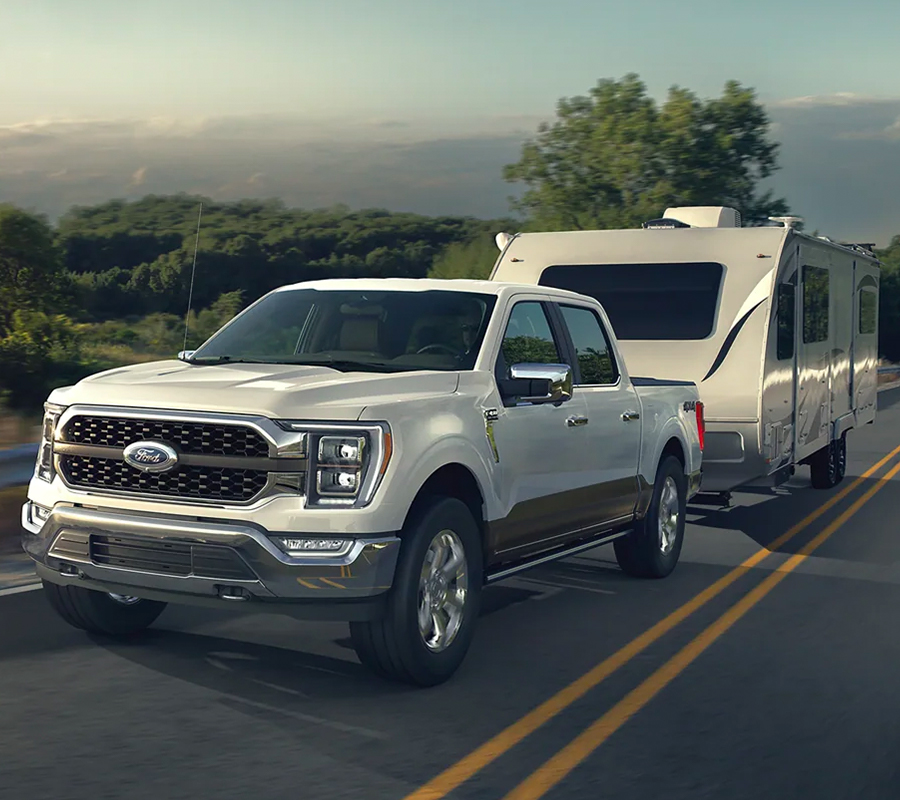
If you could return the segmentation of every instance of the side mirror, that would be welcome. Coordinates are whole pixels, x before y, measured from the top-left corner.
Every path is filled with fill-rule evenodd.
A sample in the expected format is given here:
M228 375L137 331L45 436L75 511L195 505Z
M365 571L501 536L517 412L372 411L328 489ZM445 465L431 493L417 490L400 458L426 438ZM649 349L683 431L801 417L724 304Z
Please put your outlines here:
M179 352L177 356L177 360L187 361L193 356L196 351L194 350L185 350Z
M506 398L516 398L519 402L536 404L561 403L571 399L573 388L573 375L571 367L565 364L539 364L523 363L511 366L509 380L501 382L501 394Z

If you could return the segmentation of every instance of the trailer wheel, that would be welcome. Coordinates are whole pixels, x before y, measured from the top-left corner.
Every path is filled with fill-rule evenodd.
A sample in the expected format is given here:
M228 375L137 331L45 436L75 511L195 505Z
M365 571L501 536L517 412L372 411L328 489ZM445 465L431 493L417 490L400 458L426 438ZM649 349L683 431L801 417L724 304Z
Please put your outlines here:
M644 578L662 578L668 576L677 565L683 542L687 501L687 480L682 463L672 456L665 456L659 465L649 508L644 518L637 522L633 531L626 536L614 541L614 550L619 566L627 575Z
M836 459L837 457L837 482L842 481L846 473L847 457L847 450L846 431L841 437L837 444L838 449Z
M835 440L815 453L810 459L811 481L812 487L818 489L830 489L839 484L845 475L847 454L846 445L846 433L839 439Z

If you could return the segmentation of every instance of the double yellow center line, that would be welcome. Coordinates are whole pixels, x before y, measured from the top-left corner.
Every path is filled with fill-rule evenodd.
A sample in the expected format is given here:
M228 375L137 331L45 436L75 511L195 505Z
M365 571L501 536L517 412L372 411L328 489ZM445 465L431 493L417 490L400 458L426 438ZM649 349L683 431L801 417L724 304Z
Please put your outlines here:
M585 674L408 796L403 800L439 800L513 748L528 736L588 693L604 680L734 583L773 552L780 549L841 501L900 453L898 447L765 548L758 551L717 581ZM766 595L851 517L900 471L899 463L857 500L833 522L786 562L586 730L509 793L503 800L534 800L541 797L585 759Z

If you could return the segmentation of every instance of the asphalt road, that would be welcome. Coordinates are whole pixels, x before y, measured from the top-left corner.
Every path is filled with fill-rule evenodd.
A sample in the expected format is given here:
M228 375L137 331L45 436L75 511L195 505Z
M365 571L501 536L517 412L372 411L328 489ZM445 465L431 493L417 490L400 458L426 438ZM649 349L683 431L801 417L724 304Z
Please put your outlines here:
M835 491L814 491L804 469L785 488L740 493L731 509L693 506L681 563L668 580L651 582L628 579L619 572L607 547L491 588L474 646L461 670L450 683L424 692L386 684L363 671L348 646L343 625L302 623L282 618L169 608L146 637L128 644L91 639L57 620L38 590L0 597L0 799L256 798L402 800L406 798L634 798L867 798L900 798L900 629L900 543L895 522L900 504L900 477L883 478L900 460L900 452L849 491L853 481L900 444L900 390L883 393L878 423L850 434L848 477ZM587 673L580 686L549 710L541 704ZM777 554L754 555L793 528L793 536ZM503 738L470 757L471 752L510 726ZM463 758L457 772L432 780Z

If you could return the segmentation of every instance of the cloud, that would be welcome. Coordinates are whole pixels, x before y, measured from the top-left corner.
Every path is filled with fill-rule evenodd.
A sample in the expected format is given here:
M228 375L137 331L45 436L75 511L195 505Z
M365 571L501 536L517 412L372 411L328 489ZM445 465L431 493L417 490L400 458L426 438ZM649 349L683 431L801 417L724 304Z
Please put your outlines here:
M129 185L133 187L142 186L145 182L147 171L147 167L145 166L136 170L133 174Z
M269 115L185 120L158 119L47 119L0 128L0 199L38 208L55 218L72 206L98 203L113 197L135 199L149 193L166 194L187 191L220 200L279 197L290 205L311 208L344 203L353 207L378 207L439 215L509 216L507 196L514 189L499 179L500 168L517 157L523 136L510 130L522 121L509 119L392 121L378 120L314 119Z
M502 166L517 159L523 142L534 134L543 118L532 116L394 118L309 118L281 115L182 119L163 117L143 119L46 119L0 127L0 200L32 207L56 217L71 206L98 203L115 196L133 200L146 194L197 193L219 200L280 197L290 206L313 208L342 203L354 208L375 207L437 215L510 216L508 198L520 189L501 180ZM887 243L900 229L900 202L895 187L900 184L900 99L841 94L789 99L769 105L773 135L779 142L782 168L767 184L787 198L793 213L805 218L809 227L834 238Z
M900 201L895 188L900 184L900 98L871 98L854 95L831 95L808 102L790 101L772 105L769 110L773 120L779 124L778 137L781 143L780 160L782 167L771 183L787 198L793 211L806 219L809 227L834 238L859 241L873 241L885 246L893 235L900 233Z
M889 100L886 101L878 98L845 92L831 94L795 97L781 100L771 104L777 108L844 108L849 106L870 105L882 102L893 102Z

